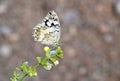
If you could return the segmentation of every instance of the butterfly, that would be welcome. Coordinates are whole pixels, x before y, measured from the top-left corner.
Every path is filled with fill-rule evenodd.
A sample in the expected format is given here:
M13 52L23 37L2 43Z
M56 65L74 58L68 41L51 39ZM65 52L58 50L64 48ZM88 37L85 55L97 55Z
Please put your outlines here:
M37 24L33 29L34 30L33 33L34 41L42 42L40 43L47 46L50 46L55 47L59 45L60 35L61 30L60 25L59 19L57 15L54 11L49 11L48 13L41 23Z

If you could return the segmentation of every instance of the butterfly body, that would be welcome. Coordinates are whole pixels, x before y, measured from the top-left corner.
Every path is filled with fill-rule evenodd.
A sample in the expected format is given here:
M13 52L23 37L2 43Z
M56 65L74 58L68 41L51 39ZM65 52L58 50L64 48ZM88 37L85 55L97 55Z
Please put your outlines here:
M51 12L48 12L47 16L43 19L42 23L36 25L33 29L34 29L33 36L35 41L41 42L41 44L49 46L56 47L58 44L59 46L60 34L60 26L59 19L57 15L54 11L49 11Z

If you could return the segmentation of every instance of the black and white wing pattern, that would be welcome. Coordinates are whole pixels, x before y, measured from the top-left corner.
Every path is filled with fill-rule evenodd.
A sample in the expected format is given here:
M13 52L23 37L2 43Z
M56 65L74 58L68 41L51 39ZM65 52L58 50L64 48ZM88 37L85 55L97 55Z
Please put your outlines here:
M49 46L55 46L59 44L60 37L60 33L61 31L59 19L57 15L54 11L50 11L43 20L42 23L36 25L33 29L34 29L33 34L34 40L40 42L41 42L41 44Z

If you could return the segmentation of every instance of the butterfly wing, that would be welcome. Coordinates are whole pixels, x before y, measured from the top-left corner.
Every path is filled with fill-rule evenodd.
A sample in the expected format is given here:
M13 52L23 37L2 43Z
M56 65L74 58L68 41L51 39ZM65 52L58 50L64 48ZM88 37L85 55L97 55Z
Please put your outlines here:
M45 45L46 45L50 46L49 45L53 46L58 45L60 37L60 24L59 19L57 15L54 11L49 11L51 12L48 12L47 16L43 19L42 23L37 25L32 29L34 29L33 36L35 41L38 41Z

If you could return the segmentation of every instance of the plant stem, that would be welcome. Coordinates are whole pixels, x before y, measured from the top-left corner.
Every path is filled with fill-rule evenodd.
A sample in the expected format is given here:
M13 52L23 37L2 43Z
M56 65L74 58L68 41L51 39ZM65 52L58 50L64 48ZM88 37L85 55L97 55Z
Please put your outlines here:
M20 80L21 81L23 81L24 78L28 76L27 75L26 73Z

